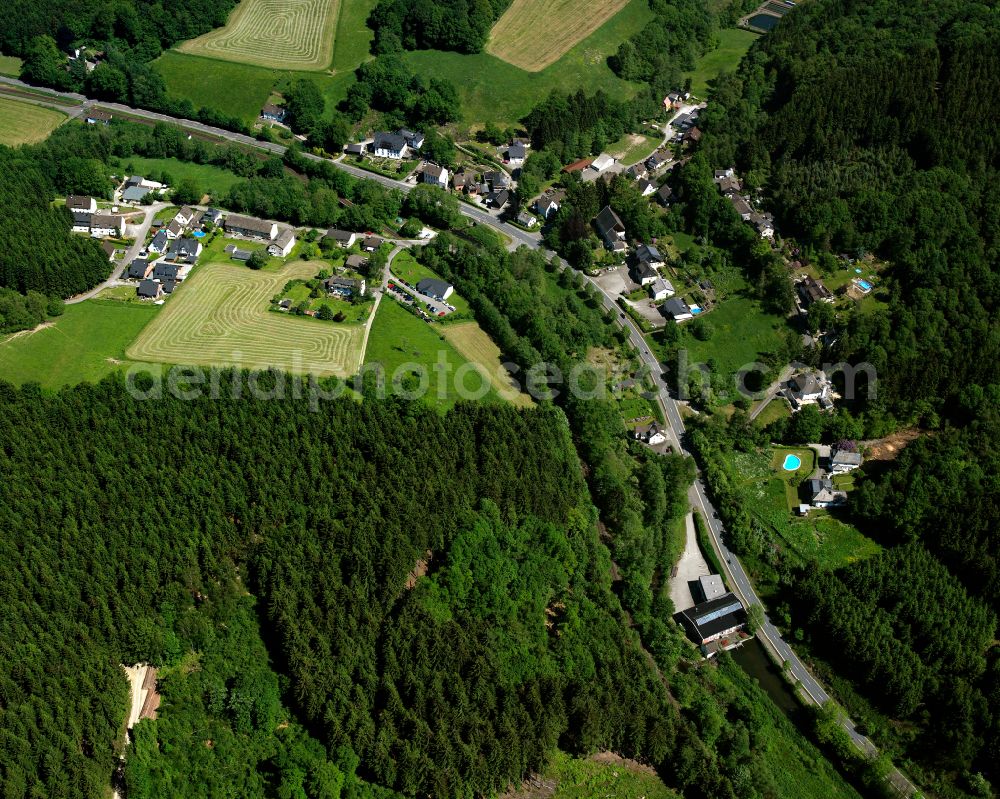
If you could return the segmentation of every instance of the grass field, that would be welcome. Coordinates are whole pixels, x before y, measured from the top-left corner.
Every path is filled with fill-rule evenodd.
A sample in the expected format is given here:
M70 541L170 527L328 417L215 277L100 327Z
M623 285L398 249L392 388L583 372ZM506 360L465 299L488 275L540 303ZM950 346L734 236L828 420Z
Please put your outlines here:
M662 140L662 136L651 136L639 133L627 134L621 139L605 147L604 151L626 165L631 165L645 159L654 152Z
M222 263L210 263L199 267L175 292L154 322L147 327L127 350L128 357L136 360L199 366L238 366L255 369L274 367L296 373L347 376L356 372L362 337L362 328L319 324L313 320L276 314L269 311L269 301L290 278L312 278L316 270L316 263L296 262L276 272L255 272L245 267Z
M466 366L463 370L467 377L464 381L465 389L473 396L461 397L456 389L455 376L459 368L468 363L442 335L442 328L422 321L392 299L384 297L377 310L365 356L365 365L380 364L384 371L387 384L395 379L411 396L424 398L431 404L449 407L462 398L496 400L496 394L485 375L479 378L467 374L470 369L478 373L474 366ZM426 389L421 391L419 373L427 374Z
M434 271L417 262L409 251L403 250L395 256L391 264L391 270L392 274L414 286L423 278L441 278ZM455 292L448 298L447 302L455 307L457 313L468 313L470 309L467 301Z
M172 180L166 181L171 185L191 177L203 191L217 197L226 193L233 184L243 179L234 173L222 168L210 165L197 164L172 158L147 158L133 156L120 160L127 174L151 175L166 172Z
M224 26L178 46L181 52L266 67L312 71L324 70L331 64L341 0L241 0Z
M0 377L13 383L36 382L49 389L86 381L94 382L115 371L125 368L125 348L156 315L160 309L155 306L130 304L113 300L90 300L66 307L64 314L42 329L14 334L0 341Z
M724 29L719 32L720 45L697 59L694 70L685 74L693 80L691 92L703 100L707 95L709 82L723 72L735 70L739 62L759 35L742 29Z
M44 140L57 127L67 119L65 115L57 111L0 96L0 144L11 146L34 143Z
M526 71L538 72L555 62L576 44L587 37L627 5L628 0L600 0L596 3L589 0L514 0L494 26L486 48L488 52Z
M475 321L441 326L441 332L445 338L465 359L479 367L489 378L494 390L498 395L519 407L530 407L535 404L529 395L521 392L507 371L503 368L500 349Z
M352 71L369 58L371 43L374 37L374 31L367 26L367 19L378 0L340 0L340 4L332 64L332 68L335 72Z
M441 77L453 82L458 89L461 100L464 120L468 123L494 122L508 124L516 123L536 104L553 90L567 93L584 88L589 95L599 89L620 97L630 97L636 92L636 85L619 79L606 64L607 57L615 52L620 43L641 29L653 17L646 0L631 0L622 10L589 36L575 45L553 64L538 72L528 72L488 53L468 55L433 50L408 52L403 57L414 71L426 77Z
M17 57L4 55L0 54L0 74L15 77L19 76L22 63L21 59Z
M789 406L784 400L778 399L773 399L767 406L755 419L755 424L760 427L764 427L780 419L789 417L791 413Z

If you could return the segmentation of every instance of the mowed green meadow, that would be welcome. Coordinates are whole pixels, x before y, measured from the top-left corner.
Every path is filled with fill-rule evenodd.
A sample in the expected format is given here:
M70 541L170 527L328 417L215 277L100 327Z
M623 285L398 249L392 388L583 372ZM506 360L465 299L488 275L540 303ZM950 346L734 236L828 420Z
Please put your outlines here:
M622 10L552 64L539 72L528 72L487 53L471 55L431 50L405 53L403 58L415 72L427 78L442 77L454 83L461 97L464 122L471 124L483 122L515 123L552 90L570 92L582 88L591 93L599 89L621 96L632 96L638 87L615 76L607 65L607 59L626 38L639 31L653 16L645 0L632 0ZM368 58L372 32L365 24L375 0L342 0L331 69L324 72L285 70L232 62L169 50L153 63L163 78L172 97L189 100L197 107L210 107L251 122L272 93L300 78L315 80L331 109L344 99L354 80L353 70Z
M233 184L243 179L226 169L206 164L196 164L172 158L148 158L131 156L120 160L126 174L150 175L166 173L171 179L168 183L174 185L183 179L193 179L202 190L215 196L225 194Z
M760 35L743 29L725 29L718 32L719 45L696 60L694 69L686 75L692 79L691 93L704 100L707 96L710 82L723 72L735 70L742 58Z
M82 303L66 306L64 314L39 329L13 334L0 340L0 378L16 384L36 382L46 388L53 389L86 381L94 382L129 365L124 351L147 324L155 318L161 308L153 305L91 299Z
M57 127L67 119L65 115L57 111L4 97L0 97L0 144L11 146L34 143L44 140Z

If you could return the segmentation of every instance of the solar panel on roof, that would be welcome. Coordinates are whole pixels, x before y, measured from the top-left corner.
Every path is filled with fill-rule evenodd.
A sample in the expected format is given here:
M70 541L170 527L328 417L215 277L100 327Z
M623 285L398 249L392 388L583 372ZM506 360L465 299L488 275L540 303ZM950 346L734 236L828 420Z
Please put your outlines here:
M695 619L695 624L701 626L724 616L742 609L742 604L737 600L728 605L704 615L700 616Z

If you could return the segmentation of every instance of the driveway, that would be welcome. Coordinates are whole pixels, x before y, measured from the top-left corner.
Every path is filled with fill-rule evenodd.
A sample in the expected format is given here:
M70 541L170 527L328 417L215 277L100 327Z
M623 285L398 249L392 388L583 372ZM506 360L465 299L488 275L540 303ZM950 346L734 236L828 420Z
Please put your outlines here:
M697 581L699 577L711 574L708 564L703 555L697 542L696 530L693 518L693 513L689 512L685 518L685 548L670 579L670 596L676 613L694 606L696 603L693 597L690 584Z

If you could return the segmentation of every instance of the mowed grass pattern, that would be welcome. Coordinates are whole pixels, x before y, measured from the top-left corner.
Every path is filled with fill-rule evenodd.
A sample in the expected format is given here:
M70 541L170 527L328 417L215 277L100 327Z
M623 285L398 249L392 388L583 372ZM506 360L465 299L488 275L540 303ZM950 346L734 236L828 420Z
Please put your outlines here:
M538 72L555 62L579 42L587 37L628 4L628 0L514 0L494 26L486 49L490 53L526 71Z
M67 119L65 115L57 111L37 106L30 103L21 102L0 96L0 144L11 146L34 143L44 140L57 127Z
M139 336L126 352L133 360L201 366L237 366L255 369L274 367L296 373L347 376L358 369L363 331L361 327L347 327L269 311L269 302L288 280L313 278L317 265L298 261L277 272L255 272L244 266L214 263L200 267L168 300L159 316Z
M528 394L522 393L502 365L501 352L499 348L483 329L475 322L441 325L441 331L445 338L462 356L475 365L487 376L498 395L519 407L530 407L535 404Z
M340 0L242 0L225 26L182 44L177 48L182 52L268 67L299 70L325 70L332 62L334 35L337 24Z

